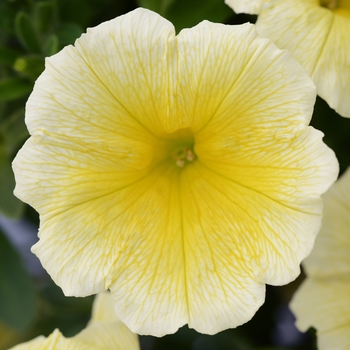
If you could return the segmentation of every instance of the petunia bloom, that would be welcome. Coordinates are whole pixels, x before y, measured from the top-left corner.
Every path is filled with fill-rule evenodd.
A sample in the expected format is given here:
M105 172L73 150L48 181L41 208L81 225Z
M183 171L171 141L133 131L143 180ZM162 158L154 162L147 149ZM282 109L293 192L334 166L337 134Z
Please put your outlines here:
M200 332L212 334L248 321L264 301L266 283L277 285L288 283L299 275L299 262L308 255L320 226L322 209L321 194L334 182L338 172L338 165L334 154L322 141L322 133L308 126L315 101L315 87L306 73L288 52L281 51L269 40L260 38L253 25L229 26L204 22L175 36L173 25L157 14L143 9L139 9L91 29L72 45L47 60L45 71L37 81L27 104L26 121L31 136L15 159L16 195L34 207L40 214L39 242L32 249L66 295L84 296L111 289L117 315L134 333L160 335L173 332L186 323Z
M279 48L290 50L295 58L302 64L312 78L317 88L317 94L323 98L334 109L341 115L350 118L350 0L224 0L234 11L259 14L256 26L260 35L272 39Z
M324 196L324 218L321 230L316 240L314 249L310 255L303 263L307 274L307 278L293 297L291 308L297 318L296 324L300 330L305 331L312 326L317 329L318 346L320 350L350 350L350 229L350 168L346 173L331 188Z
M87 327L75 336L70 338L65 338L57 328L48 338L40 336L28 342L20 344L10 349L13 350L100 350L139 350L140 348L137 335L132 333L116 316L113 310L113 301L109 292L98 294L94 300L92 317Z

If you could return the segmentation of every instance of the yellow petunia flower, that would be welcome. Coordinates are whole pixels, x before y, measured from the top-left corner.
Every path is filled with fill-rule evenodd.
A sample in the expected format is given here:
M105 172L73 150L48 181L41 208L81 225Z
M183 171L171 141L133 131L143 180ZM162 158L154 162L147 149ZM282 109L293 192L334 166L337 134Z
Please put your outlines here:
M314 249L310 255L303 263L308 276L294 296L290 307L297 317L296 324L300 330L305 331L312 326L317 329L318 346L320 350L350 350L350 227L350 169L338 180L324 196L324 216L322 228L316 240Z
M341 115L345 117L350 117L350 8L350 0L237 0L224 0L234 11L259 14L256 26L260 35L272 39L279 48L290 50L293 55L304 67L312 78L317 88L317 94L323 98L334 109Z
M200 332L212 334L248 321L264 301L266 283L277 285L288 283L299 275L299 262L308 255L320 226L322 207L320 195L334 182L338 172L338 165L333 152L322 142L322 133L308 126L315 98L315 88L306 73L288 53L277 49L271 41L259 37L253 25L227 26L205 21L193 28L184 30L177 36L171 23L153 12L139 9L91 29L72 45L47 60L45 71L38 80L27 104L26 120L31 136L15 159L16 195L34 207L41 215L40 240L32 249L66 295L84 296L108 289L112 291L117 315L134 333L160 335L173 332L186 323Z
M75 336L70 338L65 338L57 328L48 338L40 336L28 342L14 346L11 350L97 350L139 350L140 348L137 335L133 333L121 322L117 318L113 310L113 302L110 293L106 292L96 296L93 306L92 317L87 327Z

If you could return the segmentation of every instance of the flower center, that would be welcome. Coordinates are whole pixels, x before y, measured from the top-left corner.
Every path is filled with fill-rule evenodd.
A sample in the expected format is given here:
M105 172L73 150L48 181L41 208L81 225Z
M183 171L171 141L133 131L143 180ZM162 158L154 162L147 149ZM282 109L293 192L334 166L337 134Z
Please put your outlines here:
M183 147L176 149L172 154L173 159L175 160L175 164L179 167L184 167L187 163L192 162L195 160L196 156L192 148L190 147Z
M320 5L325 8L332 11L335 15L339 15L345 17L349 19L350 17L350 0L320 0Z
M333 10L336 8L337 8L338 4L338 0L321 0L320 4L322 5L320 6Z
M186 166L186 165L195 161L197 157L194 151L194 146L195 142L193 133L189 129L180 129L173 133L167 134L166 137L168 139L167 152L167 159L170 159L171 163L176 165L177 167L182 168Z

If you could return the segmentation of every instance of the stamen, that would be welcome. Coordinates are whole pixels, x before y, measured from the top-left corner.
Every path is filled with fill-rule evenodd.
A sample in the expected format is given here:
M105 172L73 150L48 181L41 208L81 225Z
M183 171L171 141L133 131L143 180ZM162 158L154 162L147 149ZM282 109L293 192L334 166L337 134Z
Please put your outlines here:
M190 162L194 160L195 159L195 155L193 151L191 149L187 148L186 151L186 159Z
M175 160L175 164L180 167L184 167L185 166L187 162L192 162L195 160L196 156L192 149L188 147L184 147L177 150L173 153L173 157Z
M176 161L176 165L180 167L184 167L185 163L185 160L183 159L177 159Z

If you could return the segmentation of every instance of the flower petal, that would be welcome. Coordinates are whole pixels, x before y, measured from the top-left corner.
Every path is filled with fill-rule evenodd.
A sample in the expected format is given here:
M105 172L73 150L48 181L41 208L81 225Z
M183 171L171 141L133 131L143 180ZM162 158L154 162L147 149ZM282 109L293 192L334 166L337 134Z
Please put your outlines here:
M53 349L58 350L93 350L93 348L87 345L82 344L78 342L72 341L64 337L58 329L55 329L53 333L46 338L42 336L40 336L30 341L16 346L9 350L49 350Z
M130 232L128 239L116 263L113 279L114 283L110 286L115 302L117 315L135 332L161 336L170 332L174 332L185 323L201 332L211 334L227 328L236 326L250 319L264 300L264 285L256 282L253 273L243 266L245 261L232 262L228 265L230 258L222 252L223 245L228 252L232 250L225 234L221 234L222 245L215 240L217 236L212 222L208 223L205 228L201 226L201 222L192 218L199 218L207 213L207 207L200 212L193 208L194 202L188 194L198 195L203 189L201 185L194 190L190 184L199 180L197 172L189 165L181 171L166 174L165 169L160 169L159 174L150 189L135 203L132 209L136 218L131 229L127 220L119 224L123 232ZM143 218L143 214L152 219L151 227L148 219ZM210 242L205 239L207 235L211 237ZM147 203L147 212L143 203Z
M350 244L350 236L349 232L350 222L350 213L349 209L350 197L350 167L344 175L336 182L324 196L324 213L323 224L320 232L317 237L315 245L311 255L303 262L308 275L318 278L328 278L332 279L336 278L343 279L347 279L350 274L350 256L349 252Z
M119 322L119 320L117 316L114 311L114 308L112 298L110 292L104 292L96 295L94 302L92 306L92 316L91 314L90 324L92 324L98 322Z
M269 0L225 0L225 3L229 6L237 13L238 13L259 14L262 6L264 6L262 5L268 1Z
M138 181L148 173L150 169L128 169L123 162L128 163L129 156L125 158L118 156L118 149L115 155L105 154L87 145L68 140L61 140L44 135L36 135L29 139L24 147L19 153L13 165L17 181L16 194L36 208L41 213L41 223L39 233L41 240L33 249L39 255L41 245L43 252L41 261L54 277L56 272L69 268L64 276L53 278L59 281L63 278L62 287L66 289L66 285L72 279L77 278L74 284L81 284L74 295L86 295L106 290L103 278L113 262L113 256L108 257L108 252L113 249L111 245L114 239L118 240L118 234L110 241L118 227L113 228L110 236L104 236L105 230L119 212L113 207L120 207L129 186ZM83 255L82 276L92 274L96 280L97 286L89 276L84 283L69 270L71 266L75 271L75 260L71 260L70 253L74 256L84 247L94 253L99 244L108 246L101 260L99 254L92 257ZM84 267L85 259L90 261L92 267L90 271ZM85 228L83 236L80 235L82 222ZM47 250L45 246L46 238L51 249ZM141 156L138 164L144 163ZM130 147L138 144L131 142ZM135 153L137 148L131 148ZM150 159L146 154L144 159ZM59 235L53 234L60 231ZM76 247L76 251L70 248Z
M127 327L120 322L114 323L97 323L90 326L74 337L70 338L65 338L57 328L56 330L46 338L42 336L40 336L30 341L17 345L9 350L49 350L53 349L58 350L139 350L140 348L137 335L132 333Z
M247 24L236 26L225 26L205 21L193 28L184 30L177 37L177 42L179 61L177 71L181 78L177 95L181 96L180 103L176 111L178 115L191 116L191 131L195 134L211 121L203 140L207 135L224 130L217 124L224 125L242 119L249 115L253 116L257 111L261 116L260 109L264 108L265 118L290 121L291 130L301 123L308 124L311 118L313 105L315 98L315 90L314 85L305 72L289 53L278 50L270 40L261 39L258 35L253 24Z
M217 62L215 68L220 73L202 74L203 85L215 86L216 79L225 81L226 90L218 89L218 95L221 103L214 109L210 109L207 102L200 100L198 109L203 106L202 116L208 109L211 117L195 135L195 152L200 162L210 170L218 183L222 183L233 190L226 193L244 208L259 215L259 225L247 221L255 230L258 254L263 260L255 260L257 275L260 282L275 284L287 283L299 274L299 262L309 254L321 223L322 203L320 197L336 179L338 172L338 166L333 152L322 143L322 134L307 125L311 117L315 94L313 84L299 64L292 59L289 53L277 50L270 41L256 40L257 35L250 25L239 27L245 40L235 51L232 47L226 56L231 65L214 59L214 55L207 54L207 60ZM233 67L232 71L221 74L220 67L221 63L225 67ZM228 35L223 37L229 41L236 43L239 39L232 40ZM254 57L266 57L270 60L255 60ZM220 43L222 47L230 47L230 43ZM236 68L238 72L244 71L244 79L237 73ZM259 205L255 207L252 197ZM249 209L252 204L255 210Z
M92 308L92 316L87 327L74 337L74 341L80 342L90 346L94 349L125 350L139 350L140 348L137 334L132 333L117 317L114 311L114 307L112 297L110 292L99 293L95 298Z
M297 318L296 324L300 330L305 331L312 326L317 329L318 347L321 350L327 350L331 349L342 350L350 349L350 339L349 335L350 329L350 304L349 300L350 290L350 282L334 282L309 279L302 284L294 296L290 306Z
M78 52L83 56L86 63L107 89L132 117L150 132L159 136L163 133L162 118L166 118L171 108L171 89L170 85L172 78L168 66L174 59L175 30L172 24L156 13L140 8L111 21L105 22L94 28L90 28L86 34L76 41L75 45Z
M283 1L272 1L268 6L264 6L260 12L256 26L259 33L264 37L270 38L280 49L288 49L309 73L316 85L318 94L333 108L344 117L350 117L350 83L350 47L348 43L350 28L350 19L336 12L320 7L320 5L298 0L287 0Z
M112 292L118 317L135 333L160 336L174 332L188 321L188 316L186 296L186 285L184 249L180 199L178 188L178 174L180 170L167 164L156 168L153 173L144 182L137 185L140 190L134 194L129 192L128 201L132 201L131 205L127 204L130 212L122 213L115 224L123 237L123 242L113 268L110 273L108 286Z
M180 178L180 185L183 221L184 257L186 276L187 299L189 318L189 326L202 333L213 334L228 328L233 328L251 319L264 300L265 296L265 285L257 280L252 262L256 254L252 236L248 237L247 242L243 237L245 230L252 225L252 219L248 213L240 208L240 203L235 202L234 198L238 195L237 191L232 192L225 182L219 182L226 179L219 178L197 162L183 171Z
M237 13L258 14L260 13L263 7L267 7L268 6L270 2L275 1L273 0L225 0L225 3L230 7ZM316 4L319 5L319 0L303 0L304 3Z
M46 66L45 70L36 82L33 92L30 96L26 108L26 123L31 134L43 131L61 135L99 144L107 143L122 144L125 137L130 138L132 134L134 139L147 143L152 140L153 136L123 105L115 96L125 88L121 82L116 80L113 87L108 87L88 64L85 57L73 46L67 46L62 51L46 60Z
M295 189L301 183L308 178L306 169L305 174L298 179L293 170L288 173L281 164L281 169L275 168L271 171L268 166L250 166L244 168L232 167L233 175L227 176L220 174L220 170L215 167L210 168L204 164L201 176L207 181L201 196L196 202L203 203L207 197L211 199L207 201L213 208L212 222L219 220L226 229L227 240L231 239L230 244L234 247L240 247L236 254L245 254L245 262L257 281L276 285L285 284L296 278L299 273L299 262L308 255L312 247L321 222L322 205L320 198L316 197L311 201L312 195L308 197L309 203L304 202ZM309 186L309 192L316 191L311 180L305 187ZM219 201L214 206L215 198ZM215 207L220 212L216 213ZM280 193L280 197L275 194Z
M137 335L133 333L123 324L119 321L114 312L112 298L109 292L98 294L93 303L93 312L92 317L88 326L74 337L66 338L56 328L47 338L40 336L28 342L16 346L10 350L96 350L139 350L140 348Z
M139 350L140 348L138 340L137 335L133 333L121 322L117 322L112 324L100 323L93 324L81 332L74 338L74 342L76 343L76 347L73 348L77 350L85 349L84 346L89 349L104 350Z
M174 180L168 169L168 164L156 168L147 176L130 185L105 195L69 208L52 216L41 217L40 240L32 249L40 258L43 265L62 288L66 295L86 295L102 291L108 288L113 290L115 299L127 298L133 302L120 302L117 315L125 322L137 318L138 313L146 313L145 318L140 317L133 330L140 324L146 328L159 326L162 333L169 332L169 326L164 320L164 316L173 315L169 321L172 325L173 332L187 321L185 306L184 271L182 253L182 240L179 234L181 225L180 210L177 188L171 185ZM144 304L144 297L148 297L147 304ZM174 166L170 166L175 171L180 171ZM154 319L155 325L148 320ZM149 313L154 316L147 319ZM54 232L60 232L59 236ZM151 295L146 291L152 291ZM172 212L170 217L170 207Z
M136 181L149 171L149 165L154 153L154 146L130 139L125 140L124 144L106 143L102 144L73 139L64 138L45 132L40 132L29 139L19 153L13 164L16 178L16 187L15 192L17 196L34 207L43 216L53 216L74 206L84 203L93 199L105 196ZM96 159L100 160L96 164Z

